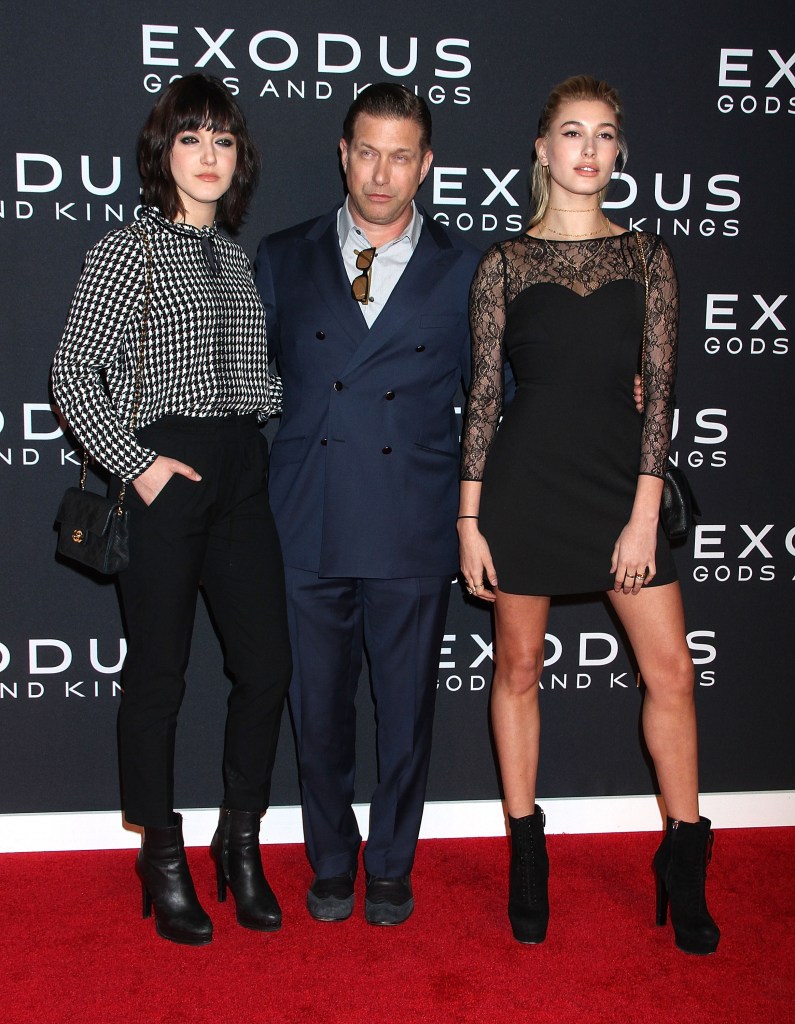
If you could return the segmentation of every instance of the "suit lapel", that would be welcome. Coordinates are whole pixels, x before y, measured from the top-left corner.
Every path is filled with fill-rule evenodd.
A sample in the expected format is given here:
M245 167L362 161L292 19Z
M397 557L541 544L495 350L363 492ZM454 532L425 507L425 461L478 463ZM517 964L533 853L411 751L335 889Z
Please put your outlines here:
M448 238L438 231L426 213L423 228L415 250L383 309L370 330L366 345L359 345L347 367L346 372L355 367L385 346L413 320L432 292L437 289L460 257L461 253L451 245Z
M324 304L356 346L360 345L370 333L356 301L351 296L350 286L340 251L335 212L325 227L318 233L309 235L307 272L312 286L317 290Z

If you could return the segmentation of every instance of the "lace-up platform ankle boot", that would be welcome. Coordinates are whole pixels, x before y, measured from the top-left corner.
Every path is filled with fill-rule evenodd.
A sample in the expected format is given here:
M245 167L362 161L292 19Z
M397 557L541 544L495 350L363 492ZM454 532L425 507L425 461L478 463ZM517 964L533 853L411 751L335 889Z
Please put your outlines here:
M508 914L514 936L520 942L532 944L543 942L546 936L549 917L548 886L549 865L544 832L545 817L542 809L536 804L533 814L517 819L508 816L511 833L511 859L510 868Z
M721 933L706 906L705 887L707 866L711 858L714 837L709 819L701 817L696 824L668 818L664 837L654 857L653 866L656 878L656 923L660 926L666 925L668 902L677 947L687 953L701 955L715 953Z

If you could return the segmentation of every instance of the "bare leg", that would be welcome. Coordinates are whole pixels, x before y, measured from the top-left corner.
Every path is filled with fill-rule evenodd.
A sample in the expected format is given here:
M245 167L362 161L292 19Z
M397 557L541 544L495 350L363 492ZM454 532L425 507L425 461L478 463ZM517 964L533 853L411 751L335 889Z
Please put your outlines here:
M694 671L686 640L683 608L679 584L644 589L636 595L608 591L608 596L627 633L646 686L642 716L644 736L654 764L668 816L687 822L699 822L696 721L694 697Z
M533 813L535 804L540 730L538 684L543 666L544 635L548 618L549 598L508 594L497 590L495 608L495 669L491 697L491 717L508 813L516 819Z
M707 909L705 892L706 868L712 844L711 821L698 815L697 749L693 668L686 641L681 595L678 583L640 591L636 596L611 592L610 599L632 643L646 686L643 713L644 735L655 766L668 817L665 833L653 861L657 885L657 925L665 925L668 904L677 946L687 953L704 955L715 952L721 933Z

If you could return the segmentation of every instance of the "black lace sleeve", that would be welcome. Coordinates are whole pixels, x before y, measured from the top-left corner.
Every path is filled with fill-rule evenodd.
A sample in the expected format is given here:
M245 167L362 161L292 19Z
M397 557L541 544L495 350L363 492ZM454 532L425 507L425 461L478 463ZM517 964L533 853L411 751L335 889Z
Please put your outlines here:
M645 416L642 437L639 473L664 477L671 438L674 406L674 386L676 370L679 299L677 276L670 249L662 239L647 235L640 235L646 254L649 278L645 356L643 371L645 394Z
M470 289L469 308L470 327L472 342L472 374L462 444L461 476L463 480L482 481L487 453L493 441L502 409L504 384L502 343L505 324L505 256L499 246L494 246L486 252L479 265Z

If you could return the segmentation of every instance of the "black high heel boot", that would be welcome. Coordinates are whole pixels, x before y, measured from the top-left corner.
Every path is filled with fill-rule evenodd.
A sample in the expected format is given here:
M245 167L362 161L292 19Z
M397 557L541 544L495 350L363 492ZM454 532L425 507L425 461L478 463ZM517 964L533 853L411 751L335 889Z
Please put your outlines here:
M666 832L653 860L653 867L656 877L656 925L666 925L668 902L677 947L687 953L702 955L715 953L721 933L707 908L705 896L706 869L711 858L714 835L710 828L712 822L701 816L697 824L667 818Z
M160 936L173 942L198 946L211 942L213 929L211 920L199 903L187 863L182 833L182 818L177 813L175 826L168 828L145 827L142 846L136 859L136 871L142 883L143 917L149 918L154 903L156 930Z
M259 840L260 816L258 812L245 812L221 807L219 824L211 843L210 852L215 861L218 901L225 902L227 883L235 898L237 922L243 927L261 931L276 931L282 926L282 913L276 897L266 879L263 870Z
M548 886L549 865L544 832L545 817L542 809L536 804L533 814L517 819L508 816L511 832L511 861L510 868L508 914L514 936L520 942L533 944L543 942L546 936L549 917Z

